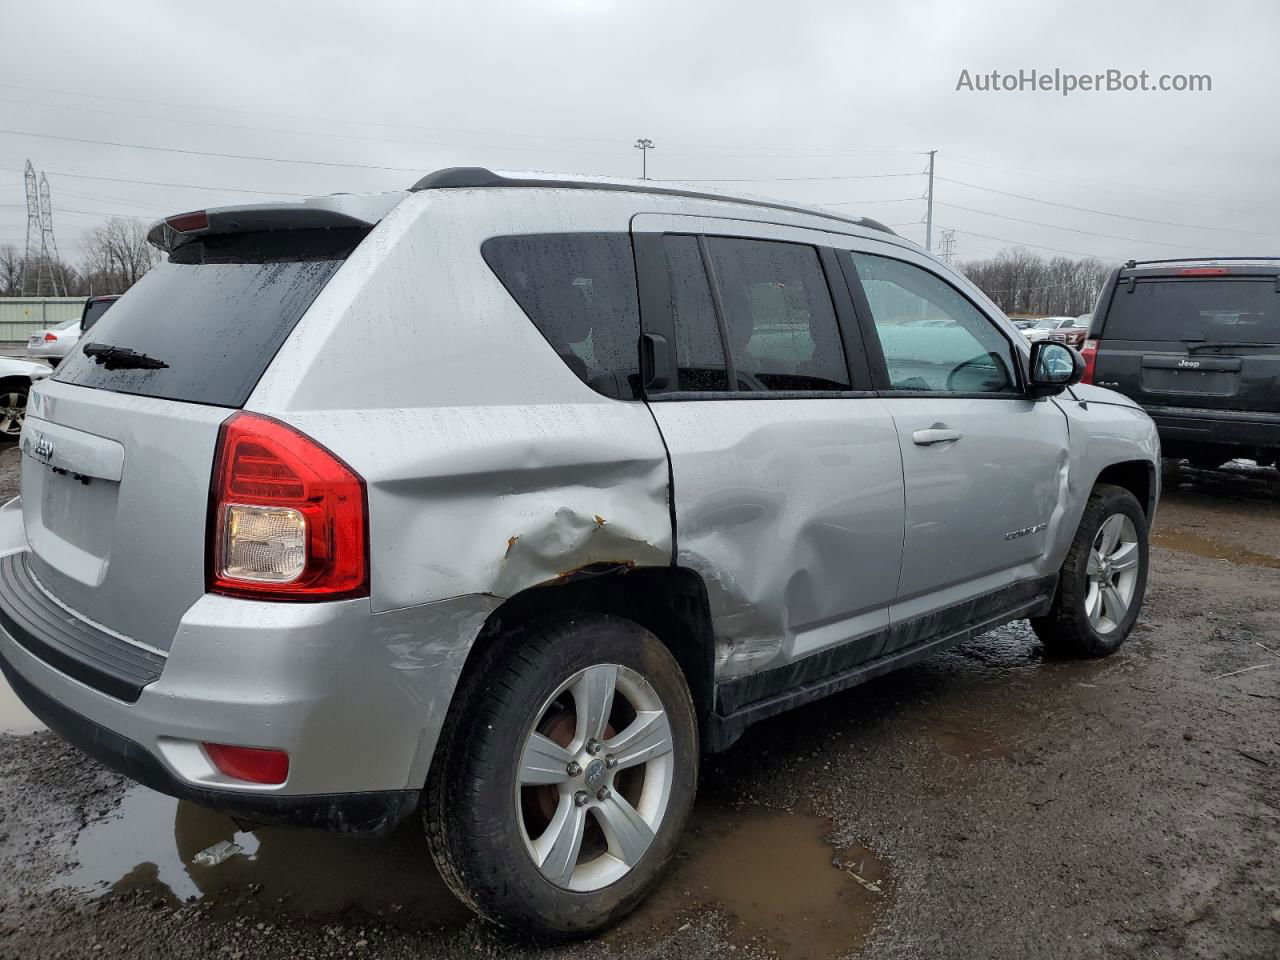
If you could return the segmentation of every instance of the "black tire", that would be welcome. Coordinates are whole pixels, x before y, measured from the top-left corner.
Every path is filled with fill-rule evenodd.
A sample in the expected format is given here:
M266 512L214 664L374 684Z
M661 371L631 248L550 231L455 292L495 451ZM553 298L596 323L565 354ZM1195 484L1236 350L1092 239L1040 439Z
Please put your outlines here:
M491 921L535 936L559 939L587 935L610 926L638 906L654 887L676 847L695 797L698 767L697 723L688 685L674 657L654 635L632 621L608 615L585 613L529 625L498 640L468 671L456 693L432 764L423 811L430 851L445 882L464 903ZM617 882L589 892L575 892L552 883L542 874L526 847L521 819L518 765L527 735L549 697L580 670L600 664L619 664L640 674L657 694L670 722L673 764L672 787L666 811L642 857Z
M1140 614L1149 566L1148 526L1145 514L1137 499L1126 489L1108 484L1098 484L1090 495L1079 526L1060 572L1058 585L1050 612L1043 617L1030 619L1033 629L1050 654L1058 657L1095 658L1112 654L1123 644ZM1085 605L1089 590L1089 556L1103 523L1118 513L1131 520L1136 533L1138 549L1137 581L1125 615L1114 628L1101 632L1091 623Z
M15 443L19 438L30 389L30 382L26 380L11 379L0 382L0 445ZM20 411L17 415L13 414L15 410Z

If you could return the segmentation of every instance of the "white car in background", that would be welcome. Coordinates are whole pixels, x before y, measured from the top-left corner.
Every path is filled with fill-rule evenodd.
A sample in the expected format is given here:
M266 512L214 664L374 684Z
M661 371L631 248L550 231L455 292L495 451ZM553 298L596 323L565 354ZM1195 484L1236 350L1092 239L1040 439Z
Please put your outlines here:
M1023 336L1030 342L1048 339L1061 328L1074 326L1077 318L1073 316L1050 316L1036 319L1034 325L1022 330Z
M28 395L34 382L52 375L51 367L43 363L12 357L0 357L0 443L6 444L16 441L20 435L25 417Z
M73 350L82 334L93 326L100 317L119 299L119 295L93 296L87 299L81 316L51 328L33 332L29 337L26 351L28 356L49 361L54 367Z

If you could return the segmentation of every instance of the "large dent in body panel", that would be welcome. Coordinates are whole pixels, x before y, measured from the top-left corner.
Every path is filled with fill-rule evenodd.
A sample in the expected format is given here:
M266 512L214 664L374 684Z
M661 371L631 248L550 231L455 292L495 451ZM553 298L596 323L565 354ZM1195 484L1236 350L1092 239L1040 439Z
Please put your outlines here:
M369 496L372 604L378 612L474 593L506 597L586 565L671 563L668 467L662 439L645 404L607 399L583 384L557 355L480 256L481 243L490 236L553 230L562 224L575 230L627 231L630 213L625 198L544 197L536 202L491 191L431 191L406 199L366 239L316 300L263 378L246 408L278 417L335 451L365 479Z
M1068 419L1069 461L1067 485L1062 501L1069 506L1050 558L1051 564L1060 565L1069 547L1096 479L1106 467L1122 462L1145 461L1152 466L1154 489L1158 497L1160 446L1155 424L1143 410L1112 391L1098 389L1087 392L1080 390L1080 401L1064 395L1053 399Z

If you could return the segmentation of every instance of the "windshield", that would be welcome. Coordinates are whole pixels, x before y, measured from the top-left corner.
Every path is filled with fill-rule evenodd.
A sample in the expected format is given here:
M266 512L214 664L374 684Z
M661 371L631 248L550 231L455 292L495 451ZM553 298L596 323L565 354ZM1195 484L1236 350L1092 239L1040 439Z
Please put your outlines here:
M1105 322L1104 335L1110 339L1135 340L1199 340L1247 343L1280 343L1280 297L1273 278L1203 279L1161 278L1150 280L1137 280L1131 293L1123 284L1115 291Z
M58 381L118 392L229 407L241 407L294 326L364 234L364 230L299 230L254 234L216 235L180 247L162 264L149 271L81 340L55 374ZM160 366L111 363L108 357L143 354Z

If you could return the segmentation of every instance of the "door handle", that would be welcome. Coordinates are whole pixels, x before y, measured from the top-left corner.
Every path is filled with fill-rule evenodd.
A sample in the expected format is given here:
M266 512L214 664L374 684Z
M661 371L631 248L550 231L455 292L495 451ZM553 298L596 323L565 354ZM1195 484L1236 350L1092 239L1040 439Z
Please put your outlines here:
M961 440L961 433L957 430L942 428L929 428L915 431L912 436L913 442L917 445L925 446Z

